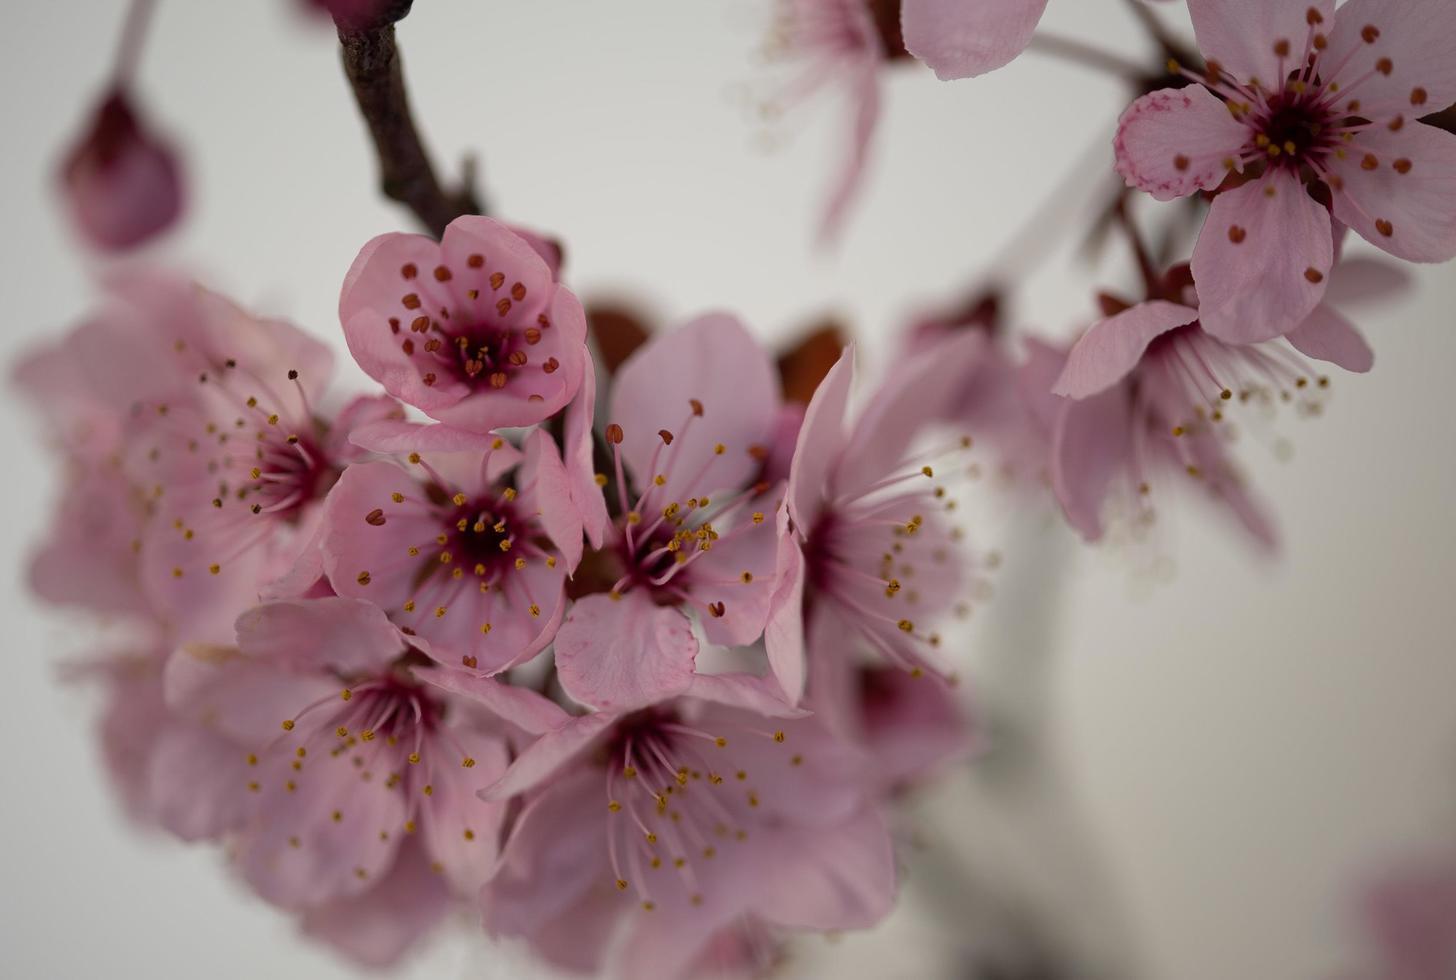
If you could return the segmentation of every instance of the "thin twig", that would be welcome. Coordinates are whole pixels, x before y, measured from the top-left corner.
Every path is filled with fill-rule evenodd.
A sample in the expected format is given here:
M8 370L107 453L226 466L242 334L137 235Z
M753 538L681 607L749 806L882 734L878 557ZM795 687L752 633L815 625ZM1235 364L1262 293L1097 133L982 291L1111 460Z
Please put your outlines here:
M1028 50L1063 58L1089 67L1108 72L1125 80L1135 81L1145 73L1145 67L1077 40L1039 30L1032 38Z
M379 161L381 191L385 196L408 207L425 227L439 238L450 221L462 214L484 214L484 206L473 189L474 161L467 160L464 168L465 178L457 188L443 186L424 147L410 110L393 21L368 25L337 23L344 68L362 115L369 128Z
M113 84L118 88L127 87L132 80L139 62L141 49L155 5L154 0L133 0L128 10L117 52L113 73Z

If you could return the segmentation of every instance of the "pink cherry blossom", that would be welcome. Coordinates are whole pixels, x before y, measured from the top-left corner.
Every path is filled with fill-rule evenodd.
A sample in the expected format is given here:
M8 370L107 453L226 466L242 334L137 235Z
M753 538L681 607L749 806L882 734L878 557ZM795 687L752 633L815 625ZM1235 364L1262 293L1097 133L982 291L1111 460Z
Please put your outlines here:
M74 225L90 246L105 251L123 251L140 245L169 228L182 213L184 196L182 172L174 148L153 130L137 111L129 95L119 89L110 93L100 104L77 143L68 152L59 173L64 198Z
M1420 116L1456 101L1456 67L1446 53L1456 36L1456 8L1442 0L1353 0L1336 11L1334 1L1254 5L1234 0L1189 0L1195 31L1209 65L1202 74L1183 72L1201 85L1152 92L1135 101L1122 118L1116 140L1117 168L1129 184L1165 201L1200 191L1217 192L1191 264L1199 292L1201 321L1209 334L1231 343L1259 342L1287 334L1305 321L1320 303L1334 259L1330 216L1396 257L1424 263L1456 257L1456 136L1418 122Z
M401 454L402 460L382 459L349 465L329 496L324 509L321 548L324 570L336 593L372 602L438 660L494 673L531 659L552 640L565 608L564 581L581 554L582 522L570 495L564 466L548 433L538 429L527 438L523 452L501 437L464 432L448 427L385 421L358 432L355 439L375 452Z
M1328 383L1304 358L1328 361L1356 373L1370 370L1374 356L1356 328L1328 306L1319 306L1281 342L1246 346L1229 345L1202 328L1201 307L1159 298L1126 309L1097 323L1073 346L1052 392L1068 399L1060 408L1054 435L1052 484L1071 524L1090 541L1103 536L1103 508L1114 487L1124 485L1141 520L1150 517L1146 502L1156 478L1183 473L1234 514L1259 543L1272 549L1277 535L1265 512L1252 498L1225 453L1224 422L1228 405L1295 401L1307 411L1317 411L1319 394ZM1174 273L1164 294L1178 295L1179 274ZM1197 304L1189 288L1179 297Z
M682 977L731 926L773 931L864 928L889 912L895 889L894 863L887 828L862 791L859 755L810 720L791 719L758 679L722 676L698 679L689 695L625 714L598 714L563 720L522 754L499 783L485 792L490 799L527 792L526 806L503 852L498 872L480 893L486 929L496 936L523 936L548 961L573 969L609 968L621 976Z
M1373 953L1371 969L1350 975L1372 980L1445 980L1456 971L1456 866L1449 855L1427 856L1421 863L1393 872L1369 888L1362 897L1362 910Z
M365 245L346 276L340 300L340 316L348 346L361 367L391 394L440 421L476 432L534 424L564 408L580 388L587 365L585 316L575 296L555 281L553 270L531 241L493 219L468 215L451 222L440 244L425 236L395 233L379 236Z
M113 284L115 311L106 321L82 325L75 349L91 388L125 420L123 457L128 478L148 501L152 514L140 538L141 579L154 606L177 628L181 641L229 642L235 617L256 600L263 585L289 571L312 539L317 506L346 462L358 454L343 428L400 412L390 400L363 399L346 408L333 427L322 413L321 398L331 372L331 355L325 347L285 322L256 318L221 297L164 274L133 272Z
M847 154L827 200L819 231L821 240L830 241L838 237L849 209L860 190L881 111L880 72L888 53L866 0L779 0L769 50L773 58L802 63L802 70L772 102L776 109L802 101L828 86L842 88L851 108L850 138Z
M698 645L688 614L697 613L708 641L728 647L753 643L762 632L774 583L775 537L771 515L778 501L759 480L778 426L780 406L773 366L766 352L732 316L711 313L654 339L621 365L613 390L607 439L615 454L614 479L620 514L597 557L607 591L578 599L556 637L556 665L564 691L585 705L614 710L640 706L684 691L691 682Z
M437 907L434 878L441 877L460 894L471 894L488 876L495 860L505 810L477 798L475 790L504 773L507 757L504 739L437 688L424 686L411 672L411 664L422 661L378 608L360 600L337 597L265 603L239 618L237 648L184 646L167 663L166 700L179 715L204 726L233 745L228 765L212 760L211 771L237 789L241 802L229 821L236 865L248 883L270 902L304 913L325 935L340 927L337 903L382 902L411 924L411 907L418 901ZM422 857L438 874L424 875L401 864L416 837ZM171 776L182 787L197 780L201 769L180 756Z
M945 416L963 378L973 371L985 338L964 333L897 363L848 431L844 420L853 376L853 352L848 350L820 385L807 411L794 456L785 510L779 514L778 581L765 634L769 662L786 693L796 701L804 687L805 642L816 643L817 620L838 619L864 645L896 666L915 671L948 672L935 649L940 643L933 624L956 609L970 572L961 562L958 532L945 521L947 490L936 481L934 465L945 452L913 455L917 436ZM957 453L970 443L962 436L946 452Z

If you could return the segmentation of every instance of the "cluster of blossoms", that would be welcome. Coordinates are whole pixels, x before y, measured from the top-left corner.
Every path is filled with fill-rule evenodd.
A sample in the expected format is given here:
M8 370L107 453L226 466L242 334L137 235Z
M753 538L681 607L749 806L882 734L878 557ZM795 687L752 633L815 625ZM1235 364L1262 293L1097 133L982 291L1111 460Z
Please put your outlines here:
M437 241L393 233L367 243L344 281L339 313L350 351L384 392L343 400L329 394L330 351L289 324L255 317L187 280L128 270L93 317L19 366L16 379L48 417L69 472L51 537L33 561L33 586L42 597L128 622L134 647L86 667L109 691L104 731L113 772L135 815L185 839L222 841L237 872L262 898L296 914L306 931L371 964L394 961L459 901L477 901L490 934L520 937L558 966L669 976L733 955L756 964L790 931L868 927L893 907L897 871L885 808L902 789L968 750L970 739L934 629L965 600L973 566L944 518L944 488L918 446L943 426L955 384L979 357L979 336L953 337L903 362L846 427L853 354L846 351L807 406L784 401L773 359L731 315L710 313L650 341L616 370L601 409L583 307L558 280L557 249L543 239L484 217L460 217Z
M330 392L331 351L290 324L256 316L180 277L132 268L112 278L96 314L18 366L15 379L48 423L67 473L52 527L31 568L38 595L127 625L130 646L82 669L107 689L104 746L118 788L135 818L187 840L219 842L241 879L316 937L369 965L395 962L456 907L474 902L488 934L518 939L558 968L651 977L770 967L791 933L868 928L890 912L898 889L892 804L974 745L942 631L982 596L996 556L972 551L955 521L956 492L986 469L1055 500L1076 532L1096 541L1113 518L1146 525L1159 483L1190 483L1272 548L1276 529L1230 457L1232 414L1285 401L1315 413L1329 380L1312 361L1365 373L1374 354L1330 300L1398 287L1399 274L1342 252L1349 230L1398 259L1430 262L1456 257L1456 137L1419 120L1456 99L1456 7L1445 0L1189 1L1203 64L1167 66L1170 86L1143 93L1123 115L1114 140L1117 173L1152 198L1207 201L1203 230L1187 260L1155 264L1127 219L1143 283L1139 298L1100 297L1103 316L1069 345L1006 333L995 291L911 325L886 369L857 398L852 344L804 384L787 384L775 360L732 315L712 312L650 339L607 371L551 239L480 216L457 217L440 238L388 233L366 244L343 280L338 313L350 354L379 391L347 399ZM843 221L877 116L880 66L914 55L948 78L999 68L1027 45L1045 2L785 0L783 49L816 59L814 78L850 77L857 99L855 152L832 196L829 228ZM168 224L180 205L174 164L116 96L65 169L82 227L104 247L127 245Z

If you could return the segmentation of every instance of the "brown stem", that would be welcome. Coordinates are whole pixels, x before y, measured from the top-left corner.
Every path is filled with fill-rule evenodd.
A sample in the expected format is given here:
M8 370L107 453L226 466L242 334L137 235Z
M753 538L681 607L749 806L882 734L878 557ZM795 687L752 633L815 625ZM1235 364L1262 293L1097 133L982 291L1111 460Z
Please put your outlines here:
M362 25L337 22L343 65L363 117L369 128L380 164L380 189L385 196L408 207L425 227L439 238L448 224L459 215L484 213L484 207L473 188L474 160L466 158L461 185L452 189L441 184L413 120L404 83L401 60L393 22Z
M1031 39L1028 50L1047 54L1110 73L1125 80L1136 80L1145 69L1140 65L1077 40L1039 30Z

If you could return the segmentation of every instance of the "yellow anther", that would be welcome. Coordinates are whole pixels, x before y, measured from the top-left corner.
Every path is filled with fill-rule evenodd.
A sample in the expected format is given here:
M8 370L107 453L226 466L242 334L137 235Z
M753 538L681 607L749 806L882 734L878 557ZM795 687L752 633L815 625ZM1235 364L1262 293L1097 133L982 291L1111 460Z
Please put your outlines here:
M295 726L295 722L292 720L284 720L281 724L282 729L286 731L292 731Z

